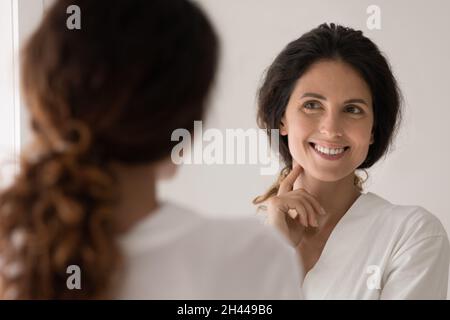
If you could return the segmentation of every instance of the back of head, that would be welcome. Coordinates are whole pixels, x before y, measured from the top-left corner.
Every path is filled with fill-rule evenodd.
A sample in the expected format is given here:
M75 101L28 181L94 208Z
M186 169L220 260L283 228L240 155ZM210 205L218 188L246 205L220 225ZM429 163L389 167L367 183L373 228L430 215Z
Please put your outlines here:
M22 86L31 118L34 136L33 147L21 158L21 169L13 184L0 194L0 254L1 260L0 289L3 296L9 298L51 299L56 298L106 298L112 283L112 278L120 260L120 253L114 240L115 234L111 211L118 199L112 163L138 165L155 162L169 156L172 148L171 133L177 128L193 129L193 122L203 117L206 98L213 80L216 66L218 42L212 26L199 8L186 0L111 0L107 2L86 0L60 0L47 12L41 24L28 41L22 53ZM67 290L67 268L70 264L79 266L82 273L82 290ZM77 5L81 11L81 29L70 30L66 27L67 7Z

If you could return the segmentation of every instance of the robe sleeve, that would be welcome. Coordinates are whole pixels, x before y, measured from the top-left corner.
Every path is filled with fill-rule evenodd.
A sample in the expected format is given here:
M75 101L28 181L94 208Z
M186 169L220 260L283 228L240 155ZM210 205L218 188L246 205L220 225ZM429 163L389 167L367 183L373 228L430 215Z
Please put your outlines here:
M446 235L434 235L415 241L393 258L386 271L386 277L381 291L380 299L446 299L449 269L449 259L450 255L449 242Z

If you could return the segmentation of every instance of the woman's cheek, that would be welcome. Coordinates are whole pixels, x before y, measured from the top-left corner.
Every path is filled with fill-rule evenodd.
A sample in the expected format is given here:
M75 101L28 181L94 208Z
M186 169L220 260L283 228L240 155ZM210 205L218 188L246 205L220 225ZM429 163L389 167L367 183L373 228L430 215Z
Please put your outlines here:
M356 152L354 154L355 161L357 164L357 166L361 165L365 160L367 157L369 149L368 145L364 144L363 144L356 148L355 149Z
M288 143L289 149L291 155L295 161L301 164L303 163L306 156L305 143L306 145L305 138L296 134L291 134L288 139Z

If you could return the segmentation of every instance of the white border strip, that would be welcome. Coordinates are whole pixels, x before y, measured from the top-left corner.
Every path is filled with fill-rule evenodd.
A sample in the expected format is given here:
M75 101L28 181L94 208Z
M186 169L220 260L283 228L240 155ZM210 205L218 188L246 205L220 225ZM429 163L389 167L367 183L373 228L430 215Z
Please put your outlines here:
M18 0L11 0L11 13L12 29L13 51L12 57L13 71L13 89L14 91L13 96L14 118L14 152L15 170L17 174L19 170L19 156L21 148L21 106L20 83L19 78L20 74L19 51L20 53L19 28L19 11Z

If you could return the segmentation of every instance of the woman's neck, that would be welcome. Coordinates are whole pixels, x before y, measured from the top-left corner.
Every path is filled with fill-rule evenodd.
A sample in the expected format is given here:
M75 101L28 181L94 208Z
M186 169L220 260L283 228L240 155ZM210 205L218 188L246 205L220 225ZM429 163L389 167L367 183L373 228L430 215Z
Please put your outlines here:
M116 218L116 228L118 233L122 233L126 232L142 219L152 213L159 206L156 197L156 184L155 171L153 166L136 166L130 167L117 165L113 167L118 180L118 185L120 198L118 204L114 210L114 215Z
M316 197L316 198L328 214L324 218L325 221L332 221L337 222L348 210L360 195L361 193L359 189L354 184L355 173L353 173L346 177L338 181L328 182L318 180L307 173L303 172L294 184L294 189L303 188Z

